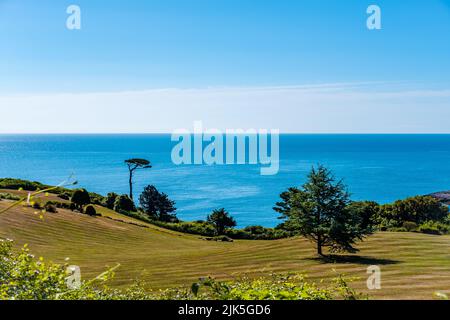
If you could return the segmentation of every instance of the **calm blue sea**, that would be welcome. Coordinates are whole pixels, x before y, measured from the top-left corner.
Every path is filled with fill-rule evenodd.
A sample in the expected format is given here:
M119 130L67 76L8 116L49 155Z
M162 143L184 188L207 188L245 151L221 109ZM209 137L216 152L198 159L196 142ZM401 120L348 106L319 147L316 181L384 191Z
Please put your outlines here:
M148 184L153 184L177 202L178 216L186 220L203 219L214 208L225 207L237 219L239 226L257 224L274 227L279 221L272 208L280 193L289 187L301 185L312 165L322 163L332 169L338 178L343 178L348 186L354 200L373 200L384 203L415 195L450 189L450 135L281 135L280 140L280 173L273 176L260 176L259 171L260 167L252 165L194 166L174 166L171 161L171 150L174 144L170 139L170 135L0 135L0 177L14 177L38 181L48 184L57 184L66 179L71 173L75 173L79 185L89 190L103 194L108 192L127 193L127 169L122 161L131 157L147 158L152 161L153 168L136 174L136 195Z

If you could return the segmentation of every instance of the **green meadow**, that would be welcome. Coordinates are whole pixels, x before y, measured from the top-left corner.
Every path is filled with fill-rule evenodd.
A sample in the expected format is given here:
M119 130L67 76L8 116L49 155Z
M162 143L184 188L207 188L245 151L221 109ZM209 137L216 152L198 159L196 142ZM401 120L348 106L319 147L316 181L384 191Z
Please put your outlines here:
M211 276L219 280L230 280L245 276L252 277L269 276L273 273L302 273L312 280L330 279L341 273L354 279L350 287L369 295L370 299L433 299L434 292L450 293L450 235L432 235L410 232L377 232L356 245L360 252L353 254L338 254L329 256L326 260L317 258L314 244L301 237L296 237L277 240L235 240L231 242L206 241L200 236L175 232L126 216L97 205L98 216L92 217L59 208L57 213L45 213L42 219L33 208L20 205L0 215L0 237L14 239L17 249L27 243L32 253L58 263L68 263L80 266L83 279L89 279L120 263L112 283L113 287L121 288L141 279L148 288L157 289L168 288L184 285L188 286L201 277ZM367 267L371 265L379 265L381 273L381 290L367 290ZM0 210L12 203L4 199L0 204ZM19 191L0 190L16 194L25 194ZM57 196L49 195L46 200L56 200Z

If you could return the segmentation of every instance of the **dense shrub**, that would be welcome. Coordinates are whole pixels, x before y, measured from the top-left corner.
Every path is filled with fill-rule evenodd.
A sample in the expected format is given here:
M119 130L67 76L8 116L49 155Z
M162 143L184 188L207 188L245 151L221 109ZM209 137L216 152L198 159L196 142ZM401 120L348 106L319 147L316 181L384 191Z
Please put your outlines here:
M346 209L351 211L361 218L361 227L365 229L370 228L374 228L377 224L377 219L380 213L380 206L378 203L371 201L359 201L355 202L351 202Z
M108 193L106 197L105 196L104 201L102 205L109 209L113 210L114 208L115 202L118 196L118 194L111 192L112 193Z
M403 228L407 231L409 232L414 231L416 231L418 226L415 222L407 221L406 221L402 224L402 228Z
M38 182L33 182L19 179L5 178L1 178L0 181L0 189L11 189L16 190L21 189L25 190L30 191L42 190L48 187Z
M200 220L189 222L180 221L176 223L170 223L153 220L139 212L128 212L122 211L120 213L133 218L167 229L179 232L209 237L213 237L217 234L214 226L206 221ZM262 240L272 240L290 237L294 234L284 230L275 228L266 228L259 226L254 226L249 229L255 228L265 232L254 234L244 229L226 229L223 234L233 239Z
M0 193L0 199L16 201L20 200L20 197L18 196L13 195L9 193Z
M150 219L146 216L140 212L136 211L135 212L129 211L121 211L117 213L119 213L125 216L127 216L141 221L157 225L159 224ZM161 224L163 224L162 222Z
M226 242L233 242L233 239L227 236L221 235L223 236L207 237L202 239L209 241Z
M38 210L42 209L42 207L40 203L41 202L32 202L31 206L33 207L31 208Z
M158 226L175 231L209 237L213 237L217 235L215 227L210 223L203 221L168 223L149 220L146 221ZM254 240L272 240L286 238L292 236L292 234L284 230L273 229L271 228L258 227L260 231L259 233L252 233L251 231L244 229L225 229L223 235L233 239Z
M55 201L47 201L45 205L52 205L56 207L56 208L65 209L71 210L73 206L73 210L74 208L72 203L71 203Z
M49 213L57 213L57 209L56 205L52 204L47 202L44 206L44 210Z
M198 235L213 236L214 234L214 230L211 225L209 225L203 221L199 223L195 222L182 222L172 223L159 221L150 219L148 216L139 211L138 212L122 211L121 210L120 214L142 221L157 226L167 229L184 233L194 234ZM198 227L199 224L206 224L210 228L210 232L204 230L203 227Z
M95 207L93 205L89 205L85 207L84 212L87 215L92 216L96 216L97 214Z
M389 231L400 232L411 231L441 234L446 232L445 230L450 227L449 211L448 207L442 204L436 199L430 196L417 196L402 200L398 200L391 204L379 205L374 202L354 202L349 205L348 209L353 210L363 217L363 224L368 225L380 231ZM436 225L440 225L440 230L436 230ZM430 221L437 222L432 224ZM418 227L423 224L423 227Z
M68 192L64 192L60 194L59 193L58 197L64 200L70 200L70 199L72 195L72 194Z
M249 228L251 229L246 228L242 229L229 229L225 230L224 234L234 239L260 240L273 240L291 237L291 236L295 235L293 233L285 230L274 228L265 228L261 226L253 226Z
M450 216L448 208L433 197L427 196L417 196L382 206L370 201L353 202L348 205L348 209L357 212L362 218L362 225L366 226L370 225L381 231L413 231L440 234L449 233L450 223ZM204 221L182 222L175 218L160 222L156 221L141 213L136 212L136 206L126 195L118 197L116 193L110 193L105 197L95 193L90 193L84 190L84 196L89 195L90 203L104 206L143 221L177 231L211 237L215 235L213 226L209 223ZM224 229L221 233L233 239L248 239L263 240L278 239L293 236L294 232L284 222L274 228L265 228L261 226L250 226L243 229ZM41 183L18 179L0 178L0 189L21 189L29 191L43 190L50 187ZM46 209L47 203L58 208L83 211L82 206L70 203L55 201L49 201L43 206L38 202L31 202L37 210ZM76 191L64 188L57 188L50 192L65 200L70 199ZM0 193L0 199L18 201L21 197L8 193ZM282 207L283 202L277 204L277 211L282 212L290 209L290 207ZM118 202L116 207L117 198L121 198Z
M375 202L371 201L351 202L346 209L352 211L354 215L361 217L361 227L374 230L399 232L412 231L440 234L446 233L450 225L450 216L448 207L442 204L436 199L430 196L417 196L393 202L392 204L379 205ZM290 191L281 194L283 201L277 203L274 209L278 212L283 213L289 212L294 204L291 200L290 195L299 193L299 190L291 187ZM284 230L291 235L293 230L287 223L282 223L274 229ZM248 227L245 231L250 231L254 234L260 232L257 228Z
M382 206L379 214L378 221L380 224L388 227L401 227L404 222L409 221L417 224L421 224L427 221L439 221L443 222L449 212L448 207L442 204L436 199L429 196L417 196L401 200L395 201L394 203Z
M408 232L408 230L404 227L392 227L388 229L385 231L396 232Z
M94 193L89 193L91 200L91 204L99 205L103 205L104 201L104 197L98 194Z
M442 234L446 234L450 233L450 225L448 224L443 223L434 221L427 221L419 226L417 230L424 233L430 234L434 234L438 235Z
M168 229L184 233L194 234L199 235L212 237L216 235L216 231L213 225L206 222L199 223L191 222L168 223L160 222L153 221L152 223Z
M261 226L257 225L253 226L248 226L243 229L246 232L255 235L265 234L267 229Z
M8 178L0 178L0 189L10 189L15 190L22 189L28 191L34 191L47 189L53 187L48 185L37 182L33 182L25 180ZM69 200L72 195L74 191L73 190L61 187L59 187L52 190L51 189L51 193L60 196L60 198L65 200ZM100 205L104 201L104 197L99 194L90 192L89 194L91 198L91 203Z
M132 199L130 199L128 195L121 195L116 198L114 205L114 211L121 212L134 212L136 211L136 207Z
M71 198L71 201L80 212L83 212L83 207L91 203L91 199L89 193L84 189L79 189L75 191L74 192Z
M294 234L280 228L267 228L260 226L249 226L243 229L243 231L249 235L251 236L248 238L243 238L246 239L254 239L269 240L285 238L289 237L294 235Z

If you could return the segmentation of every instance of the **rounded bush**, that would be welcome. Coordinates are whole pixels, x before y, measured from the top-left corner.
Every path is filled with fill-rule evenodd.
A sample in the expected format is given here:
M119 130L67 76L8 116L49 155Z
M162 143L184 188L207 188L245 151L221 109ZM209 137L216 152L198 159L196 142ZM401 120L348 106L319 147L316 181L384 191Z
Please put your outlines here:
M45 211L49 213L57 213L57 209L56 205L55 205L51 203L47 203L44 207Z
M38 202L34 202L32 205L33 208L38 210L42 209L41 204Z
M96 216L97 214L95 207L91 205L87 205L89 206L85 207L84 213L90 216Z
M135 212L136 210L136 208L134 202L126 195L121 195L116 198L114 205L114 211L119 212L125 211L126 212Z
M84 189L79 189L74 192L71 198L71 202L75 205L76 209L78 209L81 213L83 210L83 206L90 204L91 202L90 196L88 192Z
M409 232L414 231L416 230L418 226L415 222L409 221L405 221L402 225L402 227L406 229Z

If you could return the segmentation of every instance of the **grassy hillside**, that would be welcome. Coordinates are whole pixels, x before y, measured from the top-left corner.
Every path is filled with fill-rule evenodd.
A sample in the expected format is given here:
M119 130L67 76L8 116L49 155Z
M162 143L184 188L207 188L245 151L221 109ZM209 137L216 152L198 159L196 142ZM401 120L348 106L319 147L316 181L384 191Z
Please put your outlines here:
M430 299L435 291L450 293L450 236L439 236L411 233L379 233L372 236L360 245L361 252L357 255L339 256L335 263L326 263L315 259L314 245L301 238L287 239L272 241L236 241L232 243L221 243L202 240L197 236L182 234L156 227L118 214L104 208L96 207L103 216L94 218L60 209L57 214L46 214L42 222L31 208L18 207L0 216L0 237L15 239L17 247L27 243L33 252L56 262L63 262L66 257L70 257L70 263L81 266L83 277L88 278L103 272L106 267L120 263L121 267L117 272L115 285L119 286L127 284L138 278L144 280L153 288L163 288L181 284L189 284L200 277L210 275L220 279L228 279L244 274L251 276L268 274L272 272L301 272L314 279L335 277L333 270L354 277L360 277L352 286L377 298L415 298ZM378 264L382 271L382 290L369 292L365 287L367 265ZM0 208L4 208L9 202L0 200Z

